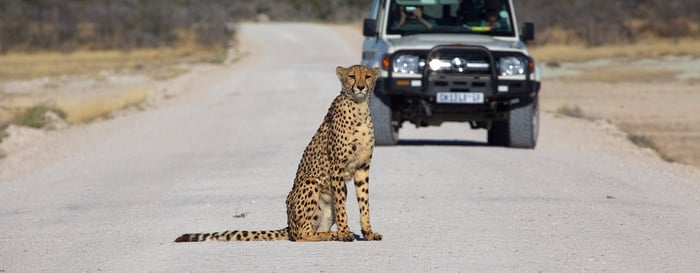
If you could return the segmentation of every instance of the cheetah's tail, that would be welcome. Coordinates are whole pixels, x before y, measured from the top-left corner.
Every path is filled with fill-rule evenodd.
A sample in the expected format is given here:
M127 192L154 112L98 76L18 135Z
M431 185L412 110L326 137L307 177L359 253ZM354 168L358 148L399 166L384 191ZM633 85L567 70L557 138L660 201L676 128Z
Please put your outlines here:
M288 232L288 228L282 228L284 229L265 231L229 231L209 233L202 233L184 234L177 238L174 242L189 242L212 241L260 241L283 240L289 240Z

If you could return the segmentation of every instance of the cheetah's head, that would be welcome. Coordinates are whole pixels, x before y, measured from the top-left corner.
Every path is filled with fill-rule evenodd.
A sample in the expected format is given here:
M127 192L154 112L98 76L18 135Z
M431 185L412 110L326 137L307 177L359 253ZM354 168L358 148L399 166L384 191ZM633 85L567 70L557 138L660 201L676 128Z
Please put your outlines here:
M376 81L379 75L379 69L377 68L371 69L365 66L359 65L356 65L346 68L339 66L336 69L336 73L342 85L342 89L341 94L348 96L356 102L359 103L366 101L374 89Z

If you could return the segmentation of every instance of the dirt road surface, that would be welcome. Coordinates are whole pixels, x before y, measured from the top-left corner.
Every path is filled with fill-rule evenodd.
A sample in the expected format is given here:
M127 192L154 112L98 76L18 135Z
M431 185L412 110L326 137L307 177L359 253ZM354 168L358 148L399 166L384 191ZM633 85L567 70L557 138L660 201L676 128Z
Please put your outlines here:
M361 38L352 27L307 24L246 24L239 30L248 56L221 74L200 79L200 88L172 100L163 107L110 120L50 133L43 142L0 163L0 272L608 272L692 272L700 269L700 175L693 168L667 163L648 151L637 149L612 125L543 114L539 146L534 150L486 147L484 131L470 131L467 124L447 124L441 128L417 129L405 126L400 146L376 148L371 173L371 211L374 228L385 236L383 242L323 243L261 242L172 244L181 233L235 229L269 229L285 227L285 200L302 152L340 88L334 73L335 66L359 63ZM349 217L353 232L360 233L357 203L348 201Z

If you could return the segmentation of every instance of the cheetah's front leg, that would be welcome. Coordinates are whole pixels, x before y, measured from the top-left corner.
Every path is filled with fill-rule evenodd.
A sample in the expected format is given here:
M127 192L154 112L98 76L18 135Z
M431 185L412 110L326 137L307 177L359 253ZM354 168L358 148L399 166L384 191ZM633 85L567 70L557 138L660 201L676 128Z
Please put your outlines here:
M360 215L362 234L366 240L381 240L382 236L380 233L374 232L372 230L370 222L369 207L369 164L366 164L357 170L354 176L354 182Z
M334 195L336 215L337 239L341 241L348 241L346 242L354 241L354 235L350 231L348 225L346 207L345 208L347 193L347 187L342 175L336 175L331 178L332 180L332 188Z

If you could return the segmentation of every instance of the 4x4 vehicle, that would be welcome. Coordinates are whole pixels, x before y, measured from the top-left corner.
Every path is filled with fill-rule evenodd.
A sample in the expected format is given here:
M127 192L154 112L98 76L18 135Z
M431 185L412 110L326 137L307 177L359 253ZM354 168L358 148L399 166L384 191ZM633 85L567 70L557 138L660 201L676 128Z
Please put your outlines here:
M370 102L370 108L375 128L375 145L396 145L402 123L407 121L419 126L437 126L446 121L469 122L472 129L488 129L488 141L489 145L526 148L534 148L537 142L539 117L538 94L540 87L540 72L523 42L534 39L534 24L525 22L522 31L518 29L513 5L510 0L373 0L370 17L364 20L363 33L366 38L363 44L362 65L381 68L381 74Z

